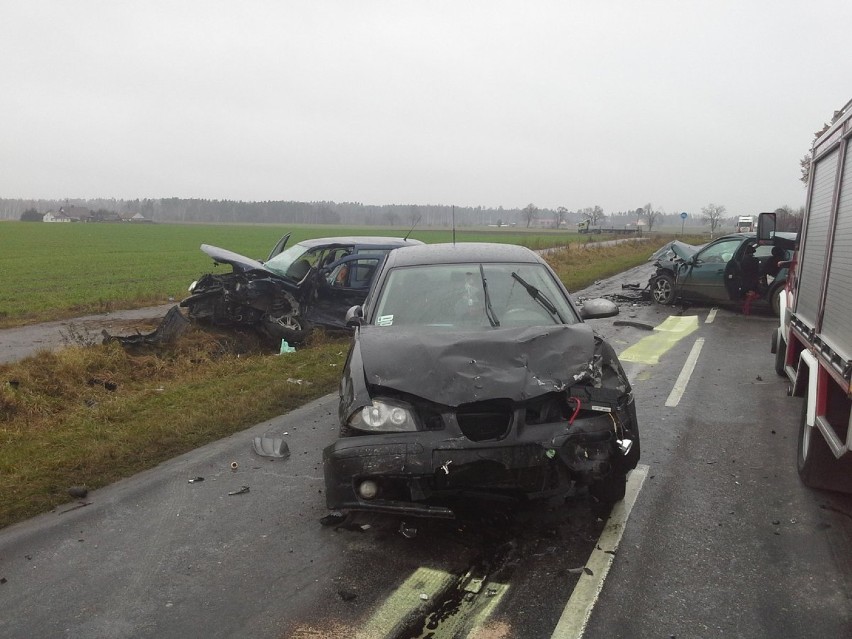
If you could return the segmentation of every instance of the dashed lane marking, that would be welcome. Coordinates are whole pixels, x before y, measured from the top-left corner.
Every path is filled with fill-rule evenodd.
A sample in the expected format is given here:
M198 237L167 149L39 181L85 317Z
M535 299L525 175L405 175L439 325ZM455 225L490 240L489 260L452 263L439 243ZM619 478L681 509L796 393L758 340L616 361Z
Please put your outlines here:
M615 553L621 540L626 523L649 470L647 465L640 464L629 475L624 499L614 505L606 525L586 564L584 572L581 576L568 602L550 639L581 639L595 604L603 587L605 579L613 562Z
M693 372L704 343L704 338L697 338L676 381L674 386L665 403L665 407L673 407L677 406L684 393Z
M705 323L708 324L713 323L714 320L716 316L718 309L716 308L712 308L708 314L707 319L706 317Z

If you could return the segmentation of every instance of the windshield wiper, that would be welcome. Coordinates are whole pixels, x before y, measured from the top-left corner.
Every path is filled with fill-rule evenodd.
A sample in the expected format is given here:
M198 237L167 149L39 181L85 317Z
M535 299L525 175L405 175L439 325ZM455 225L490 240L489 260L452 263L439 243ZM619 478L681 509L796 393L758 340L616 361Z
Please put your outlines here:
M492 327L499 327L500 323L492 307L488 290L487 283L482 264L480 264L479 267L483 286L485 307L486 309L486 314Z
M557 317L562 324L566 323L563 317L557 308L545 294L535 287L527 282L519 275L515 272L511 272L511 276L523 286L531 297L535 300L553 316Z

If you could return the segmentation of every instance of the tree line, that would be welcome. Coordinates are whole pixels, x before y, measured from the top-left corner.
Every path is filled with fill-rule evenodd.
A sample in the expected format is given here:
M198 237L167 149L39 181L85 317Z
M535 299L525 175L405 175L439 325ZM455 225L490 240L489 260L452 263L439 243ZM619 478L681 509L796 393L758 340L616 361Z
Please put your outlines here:
M410 227L415 225L435 227L498 226L522 226L574 230L578 222L588 221L591 227L625 228L638 225L640 221L647 232L661 225L681 226L680 212L668 213L650 203L634 209L606 214L600 205L574 209L561 206L554 208L540 208L532 203L523 208L485 207L463 207L447 205L371 205L355 202L240 201L188 198L100 199L49 200L0 199L0 219L40 221L47 211L72 210L87 210L92 214L89 219L108 219L110 214L128 218L139 213L148 220L159 222L204 223L244 223L357 225ZM724 206L712 204L702 209L702 216L690 215L685 222L690 226L701 224L709 225L712 232L730 219ZM797 225L802 213L786 206L779 208L779 228L790 228Z

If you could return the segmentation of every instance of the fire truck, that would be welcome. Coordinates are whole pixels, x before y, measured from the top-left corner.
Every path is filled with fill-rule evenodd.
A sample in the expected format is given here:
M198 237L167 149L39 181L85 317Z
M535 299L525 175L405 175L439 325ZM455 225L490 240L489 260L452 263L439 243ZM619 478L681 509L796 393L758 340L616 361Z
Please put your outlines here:
M776 372L790 380L789 394L804 399L799 426L797 465L802 482L811 487L852 493L852 427L849 422L852 402L852 237L852 105L851 100L834 117L830 127L814 142L807 195L807 205L787 279L786 289L781 293L780 323L771 340ZM777 221L774 213L762 213L758 218L758 238L761 243L771 243Z

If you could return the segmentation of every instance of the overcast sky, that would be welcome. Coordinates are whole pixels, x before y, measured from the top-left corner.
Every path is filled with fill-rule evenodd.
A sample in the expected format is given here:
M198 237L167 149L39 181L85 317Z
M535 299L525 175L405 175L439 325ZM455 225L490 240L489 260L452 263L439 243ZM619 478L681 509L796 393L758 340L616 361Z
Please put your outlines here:
M696 216L709 203L724 204L731 215L804 204L799 164L818 128L852 97L852 1L747 1L563 0L558 2L370 1L75 1L0 0L0 198L189 197L250 200L355 201L370 204L438 204L582 208L599 204L607 213L637 208L648 201L670 213L684 210Z

